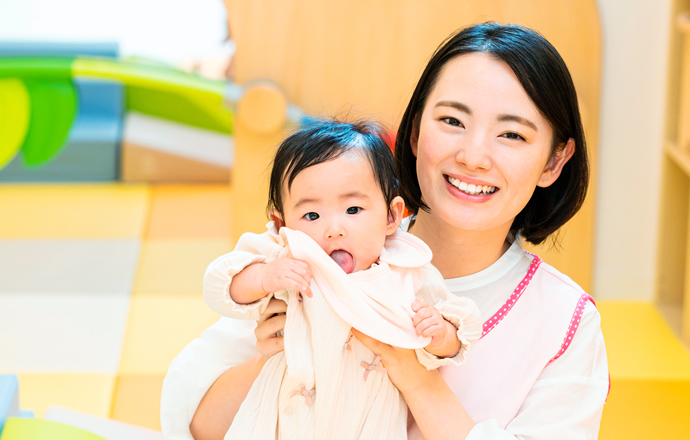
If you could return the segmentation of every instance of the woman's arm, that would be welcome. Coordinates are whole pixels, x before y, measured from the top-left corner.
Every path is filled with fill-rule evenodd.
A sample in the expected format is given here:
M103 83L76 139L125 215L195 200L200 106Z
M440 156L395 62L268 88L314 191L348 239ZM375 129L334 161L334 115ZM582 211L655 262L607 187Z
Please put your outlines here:
M190 430L195 440L222 440L229 428L236 414L267 359L284 349L282 336L277 336L277 332L283 329L285 325L285 313L287 306L285 302L273 298L258 323L255 332L257 340L256 344L258 353L243 363L226 371L216 380L203 397L190 423Z
M258 376L266 360L275 354L284 350L283 337L276 334L284 329L287 304L280 300L272 299L258 322L255 332L257 340L256 345L258 353L243 363L226 371L217 379L205 394L194 414L190 425L190 430L195 440L222 440L255 380Z
M253 382L258 375L264 360L283 349L283 339L275 334L285 326L285 315L274 315L285 312L287 306L283 301L272 299L258 322L222 318L186 347L173 361L164 382L161 400L161 426L167 440L222 439Z
M212 385L202 399L193 417L189 427L191 434L195 440L219 440L223 439L254 381L258 376L265 362L261 354L257 353L245 362L224 372Z

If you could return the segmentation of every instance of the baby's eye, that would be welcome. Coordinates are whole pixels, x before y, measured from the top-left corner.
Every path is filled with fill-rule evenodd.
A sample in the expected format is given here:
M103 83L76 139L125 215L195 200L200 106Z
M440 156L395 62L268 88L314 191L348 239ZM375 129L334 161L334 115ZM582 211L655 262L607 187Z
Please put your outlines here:
M310 212L306 214L303 217L310 221L314 221L318 219L319 217L320 216L316 213L314 212Z
M514 132L507 132L509 133L505 133L502 135L500 136L513 140L518 140L525 141L525 138L519 134Z
M441 120L450 125L455 126L464 127L462 123L457 119L453 117L445 117L441 119Z
M353 215L358 213L363 209L360 207L356 207L350 207L346 210L347 214L353 214Z

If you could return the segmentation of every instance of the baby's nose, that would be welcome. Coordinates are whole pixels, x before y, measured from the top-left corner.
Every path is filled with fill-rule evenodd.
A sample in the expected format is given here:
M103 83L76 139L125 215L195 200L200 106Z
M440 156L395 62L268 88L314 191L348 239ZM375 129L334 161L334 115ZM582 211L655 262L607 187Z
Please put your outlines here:
M326 237L329 239L345 237L345 230L341 227L334 225L334 226L328 229L326 233Z

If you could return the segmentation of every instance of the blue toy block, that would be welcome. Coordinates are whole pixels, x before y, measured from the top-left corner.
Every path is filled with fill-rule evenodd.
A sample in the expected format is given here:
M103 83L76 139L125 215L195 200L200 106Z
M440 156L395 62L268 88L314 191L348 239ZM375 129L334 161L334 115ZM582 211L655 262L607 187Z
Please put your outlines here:
M19 383L16 375L0 375L0 432L1 432L8 417L16 417L20 415L19 406L19 395L18 397Z
M32 410L27 410L19 410L19 413L18 418L35 418L35 412Z
M40 42L18 42L0 41L0 57L19 56L44 56L67 57L78 55L87 56L99 56L113 58L118 57L118 43L62 43Z
M20 152L0 173L0 181L111 181L119 179L120 146L123 122L124 86L119 82L76 78L75 82L79 98L79 109L66 143L60 151L48 164L35 168L26 168Z

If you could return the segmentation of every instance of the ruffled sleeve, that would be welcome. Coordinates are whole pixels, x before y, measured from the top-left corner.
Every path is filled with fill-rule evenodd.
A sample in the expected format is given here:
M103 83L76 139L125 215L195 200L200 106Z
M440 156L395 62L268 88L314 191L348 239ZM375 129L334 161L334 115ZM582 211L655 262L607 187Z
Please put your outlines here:
M457 336L461 344L461 348L455 356L447 358L440 358L430 353L424 348L415 350L419 362L429 370L438 368L445 365L459 365L465 362L466 355L481 337L483 322L478 307L471 299L454 295L448 290L440 273L430 264L423 268L424 282L416 292L417 298L435 306L440 312L444 319L451 323L457 330Z
M280 236L275 233L275 228L269 223L269 231L263 234L246 233L241 236L235 250L216 259L208 267L204 277L203 292L204 300L211 309L224 316L233 318L257 320L268 304L273 295L270 294L259 300L249 304L239 304L233 301L230 295L230 286L234 276L250 265L260 263L265 263L275 260L285 247Z

